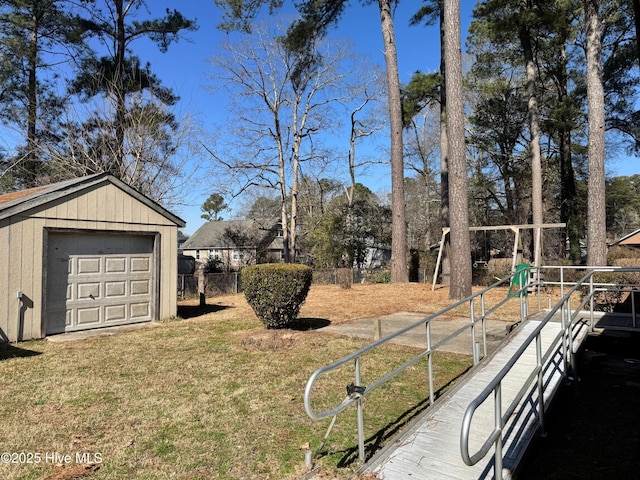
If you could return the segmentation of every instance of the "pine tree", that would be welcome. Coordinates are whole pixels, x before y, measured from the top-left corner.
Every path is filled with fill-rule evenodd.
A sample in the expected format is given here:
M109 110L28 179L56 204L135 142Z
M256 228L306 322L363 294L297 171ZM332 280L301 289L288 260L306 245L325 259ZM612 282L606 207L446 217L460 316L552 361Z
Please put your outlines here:
M6 126L16 128L25 140L18 148L17 157L8 162L14 165L13 176L19 188L30 187L38 183L38 178L44 167L40 147L56 130L55 122L62 108L62 100L55 92L53 68L67 62L83 48L81 30L76 16L69 11L67 2L56 0L0 0L0 54L2 61L0 68L0 117Z
M145 4L144 0L105 0L106 9L96 11L82 23L85 29L103 42L108 53L100 57L92 56L83 61L81 71L72 85L72 91L87 100L100 96L112 103L114 113L111 118L107 118L107 109L103 109L103 118L94 117L85 124L89 127L99 125L101 129L109 129L112 133L99 133L102 154L106 163L102 169L130 183L134 176L126 164L127 150L126 135L133 122L143 121L147 118L170 126L174 120L173 116L164 112L164 108L175 104L178 98L171 89L163 86L161 82L153 73L150 64L143 64L139 58L131 53L132 44L139 39L148 38L164 53L173 42L178 40L183 32L196 29L195 21L186 18L176 10L167 9L165 17L149 20L136 20L137 13ZM144 101L143 93L150 95L154 101Z

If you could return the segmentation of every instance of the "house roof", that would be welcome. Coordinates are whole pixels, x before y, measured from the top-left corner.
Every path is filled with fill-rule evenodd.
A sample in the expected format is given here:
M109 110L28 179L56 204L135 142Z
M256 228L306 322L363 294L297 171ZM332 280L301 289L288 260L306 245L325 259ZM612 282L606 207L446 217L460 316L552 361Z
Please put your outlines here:
M621 245L640 245L640 228L616 240L610 244L610 246Z
M32 209L74 193L93 187L109 183L113 184L153 210L169 219L181 228L187 224L180 218L173 214L157 203L115 177L106 173L96 174L24 190L0 195L0 220Z
M277 224L277 222L265 220L257 220L239 220L206 222L193 234L185 241L181 248L185 250L219 248L242 247L256 247ZM239 233L237 240L233 238L233 232ZM238 245L238 239L243 240Z

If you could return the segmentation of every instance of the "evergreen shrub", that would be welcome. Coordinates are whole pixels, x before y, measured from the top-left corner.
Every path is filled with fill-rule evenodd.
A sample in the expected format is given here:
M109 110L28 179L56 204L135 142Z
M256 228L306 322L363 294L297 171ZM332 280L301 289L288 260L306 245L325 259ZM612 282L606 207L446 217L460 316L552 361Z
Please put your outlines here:
M241 278L245 297L257 316L267 328L285 328L294 322L309 291L312 281L312 269L308 266L296 264L277 264L261 264L249 266L242 269Z

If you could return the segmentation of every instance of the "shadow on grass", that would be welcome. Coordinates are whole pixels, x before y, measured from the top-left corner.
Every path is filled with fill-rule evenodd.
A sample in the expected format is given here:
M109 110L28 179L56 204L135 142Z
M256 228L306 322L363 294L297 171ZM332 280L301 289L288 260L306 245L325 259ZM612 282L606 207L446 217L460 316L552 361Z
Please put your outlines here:
M402 413L394 420L379 430L369 437L365 439L365 461L368 461L396 435L405 427L410 424L423 414L430 406L429 397L425 399ZM337 464L337 468L346 468L356 464L359 460L359 453L358 446L357 445L345 450L318 452L318 458L329 455L340 454L344 454ZM435 393L435 401L439 398L455 384L471 367L469 367L455 378L439 389Z
M179 318L186 319L193 318L195 317L224 310L232 307L221 305L184 305L182 306L178 306L177 310L177 314Z
M23 358L41 355L43 352L39 352L22 348L17 347L13 345L7 344L0 344L0 361L9 359L14 358Z
M286 327L293 330L304 331L315 330L323 328L328 326L331 324L330 320L321 318L297 318L294 322Z

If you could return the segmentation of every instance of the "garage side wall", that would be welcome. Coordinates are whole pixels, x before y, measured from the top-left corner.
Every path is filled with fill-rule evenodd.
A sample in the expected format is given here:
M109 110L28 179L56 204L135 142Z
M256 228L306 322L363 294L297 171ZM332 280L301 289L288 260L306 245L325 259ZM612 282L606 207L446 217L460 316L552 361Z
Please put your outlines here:
M72 194L28 211L0 221L0 244L5 248L0 260L0 341L12 342L45 337L45 326L43 317L46 255L46 230L51 229L106 232L131 232L156 234L157 264L157 310L156 321L176 315L177 303L177 225L169 219L111 183L107 183ZM22 292L22 298L18 299L18 292Z

